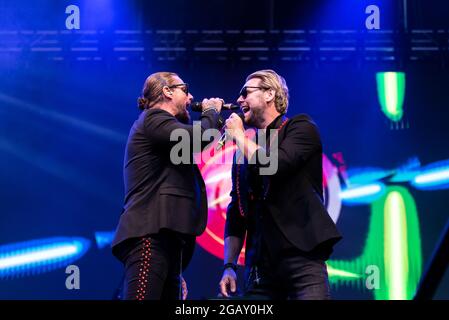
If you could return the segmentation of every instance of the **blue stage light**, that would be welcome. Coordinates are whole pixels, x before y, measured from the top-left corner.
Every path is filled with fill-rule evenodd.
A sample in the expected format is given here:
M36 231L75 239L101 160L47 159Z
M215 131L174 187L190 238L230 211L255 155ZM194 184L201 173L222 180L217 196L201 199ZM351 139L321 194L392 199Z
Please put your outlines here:
M351 187L345 189L340 192L340 197L343 203L349 205L369 204L375 200L383 195L385 191L385 185L381 183L372 183L374 184L360 185Z
M364 185L381 180L391 175L395 171L381 168L373 167L365 167L361 168L355 168L347 170L348 179L349 181L349 185Z
M107 246L111 244L114 236L115 235L115 231L97 231L99 232L95 232L95 237L97 245L99 249L102 249Z
M84 238L74 237L55 237L53 238L41 239L16 243L0 246L0 278L19 277L38 273L47 272L68 265L83 256L90 247L90 241Z
M415 176L411 183L414 187L418 189L426 190L449 189L449 160L442 160L444 161L439 161L426 166L421 169L419 174Z

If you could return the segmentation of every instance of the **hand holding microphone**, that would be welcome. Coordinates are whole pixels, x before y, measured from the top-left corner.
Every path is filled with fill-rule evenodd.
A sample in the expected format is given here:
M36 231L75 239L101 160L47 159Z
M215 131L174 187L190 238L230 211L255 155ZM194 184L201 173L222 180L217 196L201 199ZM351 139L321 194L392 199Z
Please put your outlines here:
M228 137L229 138L233 139L237 136L240 135L244 135L244 127L243 123L244 119L244 114L242 113L232 113L225 123L225 128L224 126L225 131L219 140L217 144L216 149L217 150L221 149L224 145Z
M244 117L243 113L232 113L228 119L226 120L225 131L220 138L216 147L216 151L217 150L221 149L224 145L226 141L228 132L230 138L234 138L236 134L244 133L244 128L243 123ZM219 98L213 98L209 99L205 99L201 102L193 102L189 105L191 110L197 112L203 112L211 108L215 108L219 112L223 109L229 110L233 110L240 109L240 106L230 103L224 103L224 100Z
M208 99L205 99L204 98L202 102L193 102L189 105L192 111L203 112L210 109L215 109L219 114L221 111L222 107L224 103L223 99L217 98L212 98Z
M205 110L210 107L214 107L220 112L222 109L231 110L239 109L241 108L237 105L230 103L223 103L225 102L221 99L217 98L212 98L210 99L205 99L204 98L202 102L192 102L190 105L191 110L197 112L201 112ZM215 106L221 106L218 108Z

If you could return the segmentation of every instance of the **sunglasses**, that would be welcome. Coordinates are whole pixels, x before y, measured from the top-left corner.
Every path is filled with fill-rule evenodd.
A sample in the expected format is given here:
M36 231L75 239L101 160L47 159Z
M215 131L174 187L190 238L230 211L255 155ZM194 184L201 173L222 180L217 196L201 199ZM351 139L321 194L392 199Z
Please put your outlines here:
M239 96L243 96L241 97L246 98L248 94L247 88L253 88L262 90L266 90L265 88L256 86L244 86L239 93ZM256 91L255 89L254 91L250 91L252 92Z
M169 86L167 87L171 89L173 88L177 88L181 89L187 96L189 94L189 90L188 85L187 83L180 83L182 84L177 84Z

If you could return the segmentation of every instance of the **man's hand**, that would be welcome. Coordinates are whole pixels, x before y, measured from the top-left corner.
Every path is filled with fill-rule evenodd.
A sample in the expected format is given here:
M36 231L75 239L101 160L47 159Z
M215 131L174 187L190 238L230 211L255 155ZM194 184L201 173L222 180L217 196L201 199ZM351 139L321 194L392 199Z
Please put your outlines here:
M209 99L203 99L202 104L202 109L203 111L209 108L214 108L218 111L216 112L220 112L224 103L224 100L219 98L211 98Z
M234 139L238 137L243 137L244 135L244 128L242 120L236 113L232 113L225 123L226 123L226 131L230 136L230 137Z
M220 289L220 293L225 297L229 297L231 293L235 293L237 288L236 284L237 282L237 278L236 274L232 268L228 268L224 270L222 278L219 284Z
M184 278L181 275L181 282L182 296L182 300L186 300L187 298L188 293L187 284Z

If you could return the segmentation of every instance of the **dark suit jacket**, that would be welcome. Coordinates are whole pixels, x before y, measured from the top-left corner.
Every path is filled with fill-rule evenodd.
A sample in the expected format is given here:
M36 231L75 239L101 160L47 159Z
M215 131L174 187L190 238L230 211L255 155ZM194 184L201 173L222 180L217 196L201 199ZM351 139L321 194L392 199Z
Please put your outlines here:
M322 144L316 124L306 115L299 115L290 119L278 132L278 170L274 175L261 178L266 182L261 194L266 196L261 204L270 216L268 221L273 221L288 241L302 251L309 252L321 245L326 244L331 247L335 243L340 240L341 236L329 215L323 203L322 152ZM232 200L228 207L225 232L225 236L236 236L243 239L248 228L251 215L255 215L254 208L260 208L255 205L248 180L251 175L259 175L259 170L261 166L259 151L251 160L249 166L247 161L243 164L238 166L234 163L232 172L233 180L233 187L231 193ZM240 204L246 216L241 215L239 208L239 199L236 189L237 169L239 178ZM280 127L284 119L280 115L267 129ZM263 232L268 232L266 227ZM268 239L270 235L265 235Z
M115 249L119 244L128 239L157 233L162 229L168 229L182 234L194 236L200 235L205 229L207 222L207 200L204 182L197 165L192 162L191 155L189 164L173 164L170 158L171 147L175 145L178 141L170 141L170 135L173 130L182 128L188 132L192 142L193 126L181 123L169 113L160 109L150 109L142 112L131 128L126 148L124 163L124 171L125 193L124 206L112 245L114 254L116 254ZM205 130L211 128L219 128L219 115L213 109L201 115L201 133ZM203 143L202 147L208 144Z

